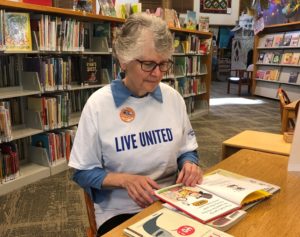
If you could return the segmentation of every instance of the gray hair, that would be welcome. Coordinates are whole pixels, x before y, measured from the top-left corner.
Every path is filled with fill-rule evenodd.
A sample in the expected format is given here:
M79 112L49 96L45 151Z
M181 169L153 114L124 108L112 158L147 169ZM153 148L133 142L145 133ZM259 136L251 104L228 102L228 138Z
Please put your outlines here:
M166 23L161 18L151 15L144 13L137 13L129 16L125 23L121 28L122 29L117 30L115 39L113 43L113 53L114 57L118 59L120 63L124 63L126 64L136 59L137 59L143 55L143 48L148 46L146 45L148 39L149 41L149 37L153 37L154 48L157 53L162 55L166 57L166 58L170 58L173 52L173 38L171 33L168 28Z

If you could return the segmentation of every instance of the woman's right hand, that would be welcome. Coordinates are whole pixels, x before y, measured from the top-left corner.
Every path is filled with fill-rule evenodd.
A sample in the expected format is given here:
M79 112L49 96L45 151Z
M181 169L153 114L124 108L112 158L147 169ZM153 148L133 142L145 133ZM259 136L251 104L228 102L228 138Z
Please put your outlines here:
M160 189L159 185L153 180L150 178L146 176L127 174L113 173L109 173L106 177L103 182L103 186L108 186L121 187L126 189L128 193L128 194L140 207L144 208L148 206L154 202L153 197L154 193L154 189Z

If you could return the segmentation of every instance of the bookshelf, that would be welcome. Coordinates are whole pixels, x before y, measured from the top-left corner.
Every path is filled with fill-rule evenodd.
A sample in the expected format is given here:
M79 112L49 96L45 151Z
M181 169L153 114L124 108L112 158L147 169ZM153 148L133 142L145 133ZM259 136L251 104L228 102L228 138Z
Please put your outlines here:
M201 114L207 114L209 106L211 75L211 67L212 53L211 47L212 35L211 33L185 29L170 28L171 32L173 33L175 50L172 59L174 63L174 69L162 80L174 87L183 97L186 103L187 110L190 118L192 118Z
M300 32L299 30L300 22L295 22L291 23L267 26L267 27L255 37L254 63L253 86L252 90L255 95L276 99L278 99L277 95L277 91L280 87L284 89L292 100L299 99L300 93Z
M117 67L112 57L111 46L111 39L108 35L95 39L91 35L96 24L109 23L110 30L124 23L124 19L58 8L2 0L0 6L1 12L13 12L28 13L30 18L39 20L48 18L51 23L51 18L58 22L65 20L78 23L79 26L87 27L90 31L89 36L90 47L83 47L63 48L63 44L59 49L57 43L48 47L46 43L41 49L41 36L37 33L35 37L40 40L32 41L32 51L8 51L0 48L0 73L3 73L1 66L8 62L7 69L10 75L14 75L14 83L7 79L0 87L0 102L14 107L6 108L0 103L0 116L18 111L18 117L13 114L9 133L4 136L0 132L0 148L3 152L3 146L8 143L13 143L17 149L17 156L12 165L18 168L17 172L12 172L4 176L0 172L0 196L26 185L67 169L67 158L70 151L71 141L75 134L74 126L78 124L81 112L85 102L91 93L109 83L115 76L117 72ZM200 112L208 112L209 102L211 59L211 53L208 51L204 53L196 52L184 52L172 55L175 60L182 58L184 66L182 78L187 77L191 80L201 81L203 86L197 93L183 94L190 111L190 117ZM91 84L83 82L78 77L79 71L75 71L79 68L78 61L83 57L97 57L101 66L100 80ZM211 33L182 29L170 28L173 33L184 38L193 37L199 40L211 39ZM198 60L202 66L198 67L198 71L187 75L186 62L190 59ZM62 80L56 80L57 77L52 75L54 65L61 65L62 69L69 77L62 73ZM52 146L47 146L36 143L36 147L31 145L38 136L47 137ZM170 78L171 84L175 84L175 80L180 79L180 74L175 78L174 74L165 76ZM42 80L42 66L48 68L46 80ZM32 26L30 37L34 38ZM47 113L43 112L47 103ZM1 154L0 161L5 158ZM171 71L177 71L176 66ZM49 117L50 113L55 115Z

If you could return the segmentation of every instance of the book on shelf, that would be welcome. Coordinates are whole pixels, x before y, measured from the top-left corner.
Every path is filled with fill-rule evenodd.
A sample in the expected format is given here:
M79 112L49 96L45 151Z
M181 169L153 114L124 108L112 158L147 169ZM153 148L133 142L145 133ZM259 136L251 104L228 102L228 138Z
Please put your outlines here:
M273 64L279 64L281 60L282 53L280 52L274 52L274 55L272 61Z
M14 142L7 142L9 143L4 143L0 144L0 184L6 182L16 179L20 175L20 171L18 152L18 148L16 143Z
M4 33L4 16L5 12L2 8L0 11L0 51L4 50L5 48Z
M111 16L116 17L116 13L114 5L114 2L111 0L98 0L100 5L100 11L101 15L107 16Z
M274 53L270 52L266 52L268 53L265 53L263 61L264 64L271 64L273 61Z
M268 47L272 47L273 43L274 37L273 35L268 35L265 40L265 45L263 46Z
M169 27L175 27L175 14L177 13L173 12L176 10L172 9L165 8L163 12L163 18L165 22L166 22Z
M291 71L289 77L288 83L297 83L299 72L295 71Z
M279 76L279 71L276 69L272 69L270 70L266 70L263 78L264 80L268 80L277 81Z
M279 34L274 35L274 39L273 42L272 47L277 47L281 46L283 41L284 35L283 33Z
M7 51L31 51L32 49L31 35L30 24L30 20L29 13L11 12L5 12L4 17L5 25L4 29L5 49Z
M300 53L293 53L292 56L290 63L292 65L298 65L300 57Z
M52 0L23 0L24 3L27 3L41 5L48 6L52 6Z
M288 33L285 33L283 41L282 46L290 46L291 41L292 37L292 33L286 32Z
M195 11L187 10L186 17L186 28L188 29L195 30L196 28L197 22L196 17L196 13Z
M233 176L230 177L221 173L214 173L205 176L201 185L197 185L194 187L188 187L181 184L177 184L167 187L155 191L155 196L191 216L202 223L207 223L215 219L233 212L247 205L270 197L272 194L264 190L261 185L258 185L246 179L238 179Z
M287 52L282 55L281 64L290 64L291 62L291 61L293 54L292 52Z
M138 237L142 236L146 237L157 236L172 236L176 237L185 236L193 236L197 237L202 236L211 236L228 237L233 235L231 235L211 227L207 225L202 224L186 216L174 211L170 210L166 208L162 208L162 209L151 214L137 222L129 226L123 230L125 235L132 237Z
M263 52L259 53L257 64L258 63L263 63L265 54L265 52Z
M256 78L260 79L264 79L264 78L266 71L264 70L257 70L256 73Z
M289 46L293 47L297 47L299 42L300 32L295 32L291 33L292 35L291 39L290 44Z
M209 32L209 16L200 16L199 19L198 30L200 31Z
M101 82L101 56L83 56L79 58L80 68L80 84L86 85L85 84L89 85L96 84L100 84Z

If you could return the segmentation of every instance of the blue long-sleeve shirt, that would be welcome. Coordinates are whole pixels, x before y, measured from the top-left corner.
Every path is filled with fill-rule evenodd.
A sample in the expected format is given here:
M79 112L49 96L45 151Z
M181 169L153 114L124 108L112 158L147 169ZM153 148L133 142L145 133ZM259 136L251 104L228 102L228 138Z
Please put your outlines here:
M101 194L106 191L104 190L106 189L102 189L102 185L103 181L107 174L107 170L100 168L94 168L90 170L75 170L73 176L73 180L81 186L89 195L94 202L98 203L102 201ZM184 162L189 161L193 163L198 165L198 156L197 151L190 151L192 152L187 152L183 154L177 159L178 169L181 170L183 166Z

